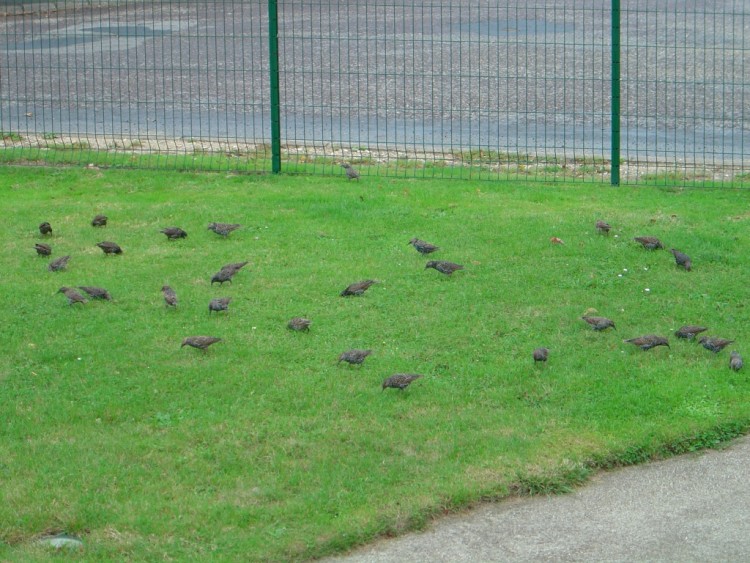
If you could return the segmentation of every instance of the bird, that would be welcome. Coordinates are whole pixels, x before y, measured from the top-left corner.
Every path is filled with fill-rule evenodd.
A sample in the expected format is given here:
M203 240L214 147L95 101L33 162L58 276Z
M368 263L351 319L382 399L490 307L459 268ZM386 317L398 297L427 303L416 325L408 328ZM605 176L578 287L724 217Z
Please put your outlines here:
M203 350L206 350L209 346L222 340L221 338L206 336L193 336L185 338L182 342L181 348L187 345L196 348Z
M350 163L341 163L341 167L345 169L346 175L349 180L354 179L359 180L360 176L359 172L352 167Z
M665 346L670 347L667 338L658 336L653 334L625 340L624 342L633 344L645 351L658 346Z
M611 228L610 225L606 222L602 220L597 220L595 226L597 230L600 234L603 234L608 235L609 232Z
M362 295L369 287L377 282L374 280L366 280L358 282L349 285L339 294L342 296Z
M677 265L683 267L687 271L691 271L692 265L691 260L689 256L673 248L670 250L674 256Z
M735 371L739 371L743 366L743 361L741 355L736 351L732 351L730 355L730 368Z
M36 243L34 246L38 255L41 256L50 256L52 252L52 248L50 245L42 243Z
M69 260L72 256L68 255L59 258L49 263L48 268L49 271L61 271L66 269Z
M215 298L210 301L209 306L209 314L212 312L228 311L228 306L232 299L231 297L226 297L222 298Z
M96 244L96 246L100 248L104 253L105 255L116 254L122 254L123 251L119 245L113 242L107 241L103 241Z
M176 294L174 290L168 285L164 285L161 289L163 294L166 305L172 307L176 307L178 303L178 299Z
M104 215L98 214L92 219L91 224L94 227L106 227L107 225L108 217Z
M108 300L112 300L112 296L106 289L98 287L92 286L78 286L78 289L82 290L86 293L92 298L97 299Z
M662 243L658 238L650 236L645 236L641 237L635 237L633 240L641 244L645 249L652 250L659 249L663 249L664 247Z
M361 349L352 349L341 353L338 359L338 363L344 361L351 365L361 365L364 361L373 351L369 349L365 350Z
M295 317L288 321L287 326L288 329L296 331L309 331L311 320L301 317Z
M418 252L422 254L429 254L439 250L439 247L418 238L413 238L407 243L413 245Z
M52 228L49 222L44 222L39 225L39 230L42 235L45 235L52 234Z
M165 234L169 240L175 240L181 238L185 238L188 236L186 231L178 227L167 227L160 230L160 233Z
M696 335L709 329L706 327L691 325L685 325L680 328L674 333L678 338L687 339L694 339Z
M221 271L225 271L229 272L233 275L242 269L246 265L250 262L247 261L239 263L232 263L222 266Z
M447 275L452 275L455 271L464 269L465 266L446 261L430 261L426 263L425 269L429 268L433 268L441 273Z
M209 224L208 229L226 238L230 233L242 227L240 224L229 224L223 223L213 222Z
M385 379L382 384L382 390L389 388L397 388L403 390L407 387L414 381L423 376L420 374L414 374L398 373L400 374L395 374Z
M715 337L702 337L699 341L705 349L717 353L724 349L728 345L734 342L734 340L727 339Z
M533 350L533 356L534 362L546 362L548 358L549 351L546 347L541 347Z
M80 293L73 288L64 286L59 289L57 293L63 293L67 297L69 305L77 303L85 304L87 301Z
M615 323L610 319L604 317L592 316L582 316L581 319L585 321L596 331L602 331L608 328L612 328L616 329Z

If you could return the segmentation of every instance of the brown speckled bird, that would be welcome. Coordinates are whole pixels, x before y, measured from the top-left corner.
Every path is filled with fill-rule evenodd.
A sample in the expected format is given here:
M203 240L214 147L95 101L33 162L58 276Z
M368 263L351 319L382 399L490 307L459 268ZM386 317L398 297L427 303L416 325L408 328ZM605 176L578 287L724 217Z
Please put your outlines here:
M616 331L615 323L611 320L607 318L603 317L593 316L583 316L582 319L586 322L596 331L602 331L608 328L614 328Z
M161 289L166 305L172 307L176 307L178 303L178 299L176 294L174 290L168 285L164 285Z
M350 163L341 163L341 167L345 169L345 172L348 180L356 179L357 181L360 177L359 172L352 167Z
M352 296L354 295L359 296L363 294L368 288L377 282L374 280L365 280L351 284L340 293L341 296Z
M308 331L312 322L308 319L300 317L295 317L288 321L287 328L294 331Z
M736 351L732 351L730 355L730 364L729 362L730 368L734 371L738 371L742 369L743 365L743 361L741 355Z
M692 265L691 260L689 256L673 248L670 250L674 256L677 265L683 267L687 271L691 271Z
M734 342L734 340L727 339L715 337L702 337L699 341L702 346L706 349L715 353L718 353L722 350L728 345Z
M44 222L39 225L39 230L42 235L51 235L52 233L52 228L49 222Z
M667 338L654 335L645 335L645 336L624 340L624 342L633 344L639 347L643 350L646 351L658 346L665 346L670 347Z
M68 300L69 306L75 303L79 303L83 304L88 301L78 292L73 288L64 286L59 289L57 293L63 293Z
M696 335L709 329L706 327L691 325L685 325L680 328L675 332L675 336L679 338L686 339L694 339Z
M91 224L94 227L107 227L108 217L104 215L98 214L92 219Z
M399 373L391 376L384 380L382 384L382 390L389 388L396 388L403 390L407 387L414 381L423 376L420 374L411 374Z
M463 265L458 264L446 261L430 261L426 264L425 269L429 268L433 268L439 272L450 276L456 271L464 269Z
M644 236L642 237L635 237L634 240L642 245L646 249L650 250L663 249L664 247L662 243L658 238L650 236Z
M36 251L39 256L50 256L52 252L52 248L50 245L42 243L36 243L34 246Z
M224 265L220 270L230 272L234 274L238 272L250 262L246 261L244 262L236 263L232 263Z
M92 298L111 301L112 297L110 293L105 289L99 287L91 286L78 286L78 289L82 290L86 293Z
M49 271L61 271L66 269L71 256L67 255L59 258L49 263L48 268Z
M213 312L228 311L229 304L233 298L229 297L225 297L223 298L215 298L211 300L208 307L210 315L212 311Z
M209 346L222 340L221 338L212 337L208 336L194 336L192 337L187 337L182 341L181 348L187 345L196 348L203 350L206 350Z
M365 360L373 351L369 349L365 350L361 349L352 349L341 353L338 359L338 363L343 361L351 365L361 365Z
M104 253L106 255L114 254L119 255L123 252L120 246L116 243L108 241L103 241L96 244L96 246L100 248Z
M548 358L549 351L546 347L541 347L533 350L533 356L534 362L547 362Z
M158 231L166 236L168 240L176 240L181 238L185 238L188 236L186 231L178 227L167 227Z
M223 223L213 222L209 224L208 229L226 238L230 233L242 227L240 224L229 224Z
M439 250L439 247L432 244L423 240L417 238L413 238L407 243L413 245L418 252L422 254L429 254Z
M611 228L609 224L606 222L601 220L597 220L595 226L597 230L600 234L603 234L608 235L609 232Z

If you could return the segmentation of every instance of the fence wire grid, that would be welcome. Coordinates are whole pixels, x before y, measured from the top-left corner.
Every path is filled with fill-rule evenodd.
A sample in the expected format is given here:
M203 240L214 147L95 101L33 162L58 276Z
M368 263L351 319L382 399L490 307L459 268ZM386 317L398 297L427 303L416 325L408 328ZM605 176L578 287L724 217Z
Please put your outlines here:
M128 0L105 2L0 2L0 126L3 161L90 163L147 168L216 169L265 172L272 170L275 140L283 172L342 174L341 162L351 162L365 175L611 181L614 167L624 183L685 182L726 185L750 184L750 95L748 91L750 3L739 1L629 1L483 2L291 1L158 1ZM272 103L273 69L278 68L278 105ZM273 115L279 116L279 139L272 139ZM270 24L278 17L278 35ZM278 58L270 46L277 41Z

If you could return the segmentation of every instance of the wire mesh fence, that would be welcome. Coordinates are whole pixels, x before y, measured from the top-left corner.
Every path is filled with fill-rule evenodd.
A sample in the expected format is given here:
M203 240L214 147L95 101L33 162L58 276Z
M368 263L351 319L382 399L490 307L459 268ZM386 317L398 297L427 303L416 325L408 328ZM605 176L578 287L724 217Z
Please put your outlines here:
M749 180L750 164L744 148L750 146L748 77L750 5L740 1L626 1L613 20L616 1L570 0L553 2L385 1L360 2L343 0L129 1L3 3L0 19L0 127L4 160L98 163L125 166L270 171L276 139L282 171L341 175L341 162L353 163L365 175L610 181L613 173L612 159L619 140L619 170L623 182L690 182L739 185ZM613 121L614 59L613 22L620 20L620 114ZM271 62L278 62L278 106L272 104ZM273 111L279 116L279 138L271 139ZM269 32L269 14L278 16L278 35ZM278 40L278 59L271 60L271 39ZM620 134L613 139L614 121L620 123Z

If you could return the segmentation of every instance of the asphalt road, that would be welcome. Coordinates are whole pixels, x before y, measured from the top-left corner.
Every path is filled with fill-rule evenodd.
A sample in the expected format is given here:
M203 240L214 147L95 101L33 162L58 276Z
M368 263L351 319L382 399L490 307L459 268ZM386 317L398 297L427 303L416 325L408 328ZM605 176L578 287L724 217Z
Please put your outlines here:
M342 563L435 562L646 561L676 562L709 561L750 561L750 489L747 477L750 464L750 436L736 441L726 450L686 455L659 462L599 474L587 485L568 495L550 497L516 498L503 502L484 505L467 513L438 520L426 531L388 540L382 540L342 557L328 560Z
M288 143L345 144L383 148L435 148L452 151L481 148L504 152L574 156L608 156L610 139L610 17L607 3L572 0L512 5L464 0L420 5L367 2L312 3L280 2L280 67L283 136ZM73 9L0 18L0 131L142 138L266 141L270 138L268 24L265 2L222 1L122 2L106 7ZM664 4L658 13L634 6L622 15L623 73L623 155L628 158L721 163L744 161L750 135L749 35L743 26L750 16L750 6L734 6L732 18L719 0L705 0L700 6Z

